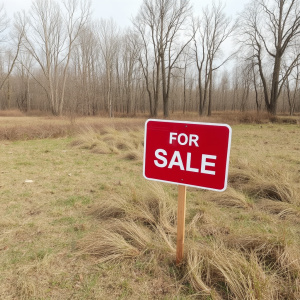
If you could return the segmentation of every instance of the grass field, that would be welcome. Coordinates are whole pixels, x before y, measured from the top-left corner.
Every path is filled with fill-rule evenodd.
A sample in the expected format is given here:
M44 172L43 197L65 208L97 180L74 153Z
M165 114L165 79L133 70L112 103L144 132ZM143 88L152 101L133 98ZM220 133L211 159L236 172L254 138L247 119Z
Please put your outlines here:
M233 130L228 189L223 193L187 188L186 242L184 262L178 268L175 264L177 192L176 185L147 182L142 175L143 141L144 119L114 119L96 118L75 120L16 116L0 118L0 299L214 299L300 299L300 124L276 123L269 122L241 124L236 119L231 122Z

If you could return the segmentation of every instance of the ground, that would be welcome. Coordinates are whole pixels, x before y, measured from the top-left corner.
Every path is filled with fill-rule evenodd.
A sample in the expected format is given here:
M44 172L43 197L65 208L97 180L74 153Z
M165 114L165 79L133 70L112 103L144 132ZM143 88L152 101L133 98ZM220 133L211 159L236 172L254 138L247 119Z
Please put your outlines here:
M187 188L186 243L184 261L180 267L175 265L177 185L150 182L142 177L144 119L113 119L97 118L72 120L41 117L1 117L0 122L0 292L0 299L299 299L300 254L300 128L298 124L264 122L259 124L255 120L247 124L232 123L232 144L229 171L229 186L224 193L206 191L194 188Z

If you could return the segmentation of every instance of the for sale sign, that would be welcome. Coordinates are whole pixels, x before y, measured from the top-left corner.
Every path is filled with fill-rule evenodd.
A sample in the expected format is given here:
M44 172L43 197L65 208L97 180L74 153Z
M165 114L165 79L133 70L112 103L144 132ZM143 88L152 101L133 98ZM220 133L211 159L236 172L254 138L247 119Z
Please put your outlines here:
M153 180L197 187L210 190L223 191L226 189L231 139L231 127L225 124L202 123L158 120L150 119L145 123L144 160L144 177L148 179Z

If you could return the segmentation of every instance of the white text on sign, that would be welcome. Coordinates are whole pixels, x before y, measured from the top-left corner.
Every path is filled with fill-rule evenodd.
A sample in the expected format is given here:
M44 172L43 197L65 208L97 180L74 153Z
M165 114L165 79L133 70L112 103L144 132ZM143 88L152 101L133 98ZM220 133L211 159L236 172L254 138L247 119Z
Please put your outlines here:
M172 141L177 139L180 146L181 145L185 145L188 143L191 147L193 143L196 147L200 147L199 146L197 142L199 140L199 136L198 136L194 134L190 134L188 137L187 135L183 133L179 134L179 136L177 133L173 132L170 133L169 143L172 144ZM178 135L178 137L176 136Z
M169 163L166 157L167 155L167 151L163 149L157 149L155 152L155 156L157 159L153 161L155 165L160 168L167 168L171 169L175 166L179 167L181 171L186 171L205 174L211 175L215 175L215 171L206 169L207 167L214 168L216 163L214 162L218 157L214 155L202 154L201 157L201 164L199 161L195 163L192 168L192 154L189 152L186 153L186 165L184 166L182 158L180 151L176 151L175 150ZM188 135L184 133L179 134L174 132L170 132L169 140L169 144L171 144L177 140L178 144L184 146L184 145L193 146L199 147L198 141L200 136L193 134ZM200 169L196 167L200 165Z

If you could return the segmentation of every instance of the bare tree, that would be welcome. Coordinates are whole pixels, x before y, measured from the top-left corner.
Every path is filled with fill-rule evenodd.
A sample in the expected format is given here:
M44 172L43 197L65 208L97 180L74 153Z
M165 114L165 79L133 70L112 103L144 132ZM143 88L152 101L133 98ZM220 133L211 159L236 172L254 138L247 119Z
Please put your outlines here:
M6 63L6 71L1 74L0 87L0 92L7 81L8 81L11 74L15 65L17 59L20 52L21 47L24 35L24 26L20 25L15 21L9 35L7 32L9 25L9 21L6 15L3 5L0 8L0 42L2 55L6 56L9 59L3 59Z
M142 70L143 75L145 80L148 97L149 101L150 115L153 117L157 117L158 111L158 102L159 98L160 86L161 57L159 51L159 45L157 37L156 18L155 6L149 1L144 1L139 13L133 21L134 27L139 37L139 43L140 47L139 60Z
M18 71L17 75L19 79L20 84L19 89L17 96L17 102L18 108L22 111L26 112L30 111L31 107L30 83L30 74L29 70L31 70L33 66L33 60L32 56L25 52L19 55L16 67Z
M246 65L246 66L242 68L240 73L241 81L242 86L241 87L242 89L240 101L240 109L243 113L246 109L247 105L249 99L251 83L252 81L252 74L253 76L252 70L252 66L250 65Z
M112 87L113 75L116 64L116 58L118 54L119 46L119 41L120 35L119 30L114 20L111 19L109 20L102 19L97 25L97 31L99 47L102 58L104 63L105 75L105 87L106 103L109 114L109 117L113 117L113 102Z
M228 70L224 70L224 71L221 78L220 87L220 104L219 102L220 108L221 110L225 111L226 109L229 96L228 93L230 88L229 83L229 75L227 71Z
M169 113L169 98L171 83L172 70L176 65L176 63L185 48L191 40L193 36L187 37L182 35L180 31L185 28L186 22L191 12L191 8L189 0L144 0L140 10L139 14L134 23L135 27L140 35L143 47L143 52L140 58L145 78L148 83L148 92L150 99L150 104L152 107L152 94L154 99L154 108L153 115L157 116L157 105L159 96L160 84L162 88L162 93L164 117L168 117ZM150 70L152 68L152 81L153 93L152 93L149 80Z
M184 40L183 36L179 32L184 29L185 23L191 12L191 8L189 0L181 1L161 0L157 3L158 5L159 13L158 18L159 24L158 28L159 36L159 54L161 58L162 81L163 103L164 117L169 117L169 102L170 84L172 71L181 54L192 39L193 35ZM183 40L180 44L180 39L183 39Z
M289 114L292 115L295 113L296 109L296 104L297 96L299 92L300 78L300 67L298 63L294 71L288 76L286 81L285 83L285 87L287 92L287 96L289 107Z
M188 78L189 67L192 63L193 61L191 55L191 48L189 47L187 47L183 53L183 57L182 62L183 66L182 68L183 86L183 103L182 110L183 114L185 114L187 109L187 96L188 98L187 91L187 86L191 87L192 83L192 79L190 78Z
M277 113L277 102L285 82L295 66L299 63L300 51L293 55L291 50L296 43L299 42L300 30L300 8L298 0L252 0L242 15L242 43L250 50L248 56L254 59L260 75L263 86L265 103L268 111L274 115ZM287 68L284 70L282 66L283 58L287 63ZM270 85L268 82L270 77Z
M123 81L125 93L126 113L129 114L132 112L133 104L133 90L134 80L138 80L135 78L139 55L140 55L140 48L138 44L138 38L135 32L129 29L124 35L122 41L123 41L122 46L122 54L123 76Z
M74 98L78 101L69 104L70 108L74 113L80 106L80 111L84 114L91 115L95 115L99 109L98 96L98 86L100 70L99 62L100 60L100 51L96 31L92 24L89 26L85 26L84 30L81 31L78 41L78 47L75 48L73 55L73 77L75 82L71 83L73 91L75 89L75 94Z
M231 19L227 17L224 12L224 6L220 1L217 5L213 1L211 8L206 7L203 11L202 16L194 26L194 30L196 34L194 41L195 51L195 58L198 71L199 102L199 113L201 116L204 112L204 108L208 100L207 116L211 116L212 100L213 72L217 70L233 57L234 53L222 60L220 60L221 47L224 43L232 34L236 27L236 23L232 23Z
M53 0L37 0L33 2L29 17L19 14L19 24L26 26L24 47L33 57L43 74L43 78L38 77L32 70L30 70L32 77L38 82L45 92L53 114L58 115L62 114L65 98L65 90L70 60L80 32L87 22L90 14L90 2L86 1L72 0L64 0L61 5L57 2Z

